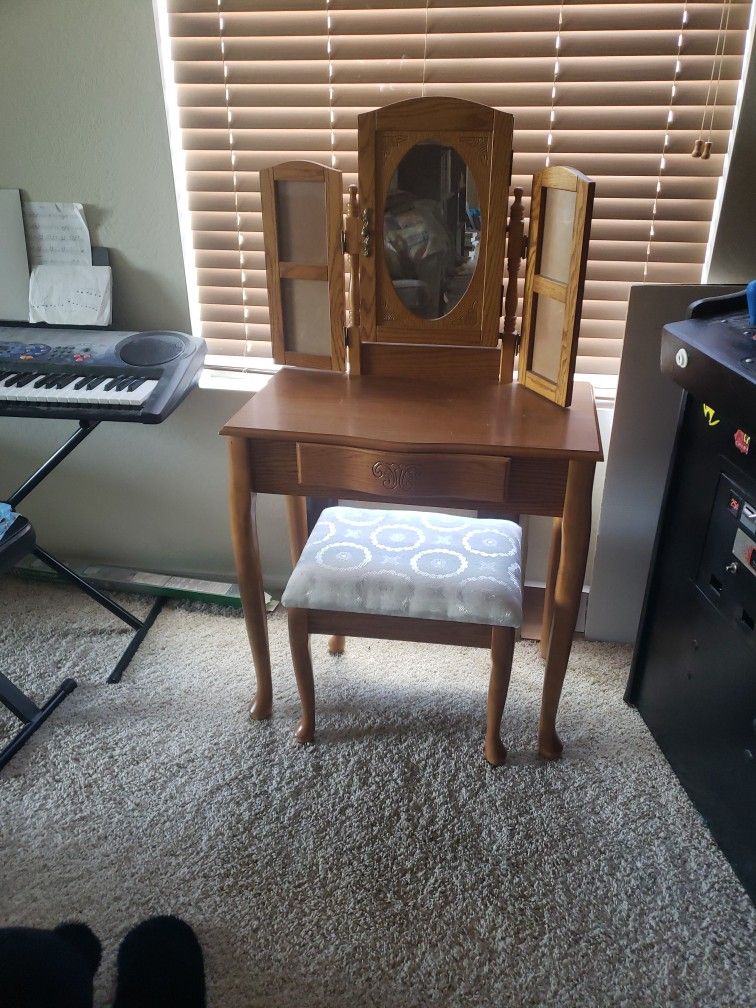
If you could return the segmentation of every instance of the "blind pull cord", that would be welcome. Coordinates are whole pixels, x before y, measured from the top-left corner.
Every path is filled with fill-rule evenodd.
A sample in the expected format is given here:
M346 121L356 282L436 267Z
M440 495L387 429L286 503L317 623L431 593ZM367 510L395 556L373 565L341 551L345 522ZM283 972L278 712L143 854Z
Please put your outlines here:
M691 154L692 158L700 158L705 161L710 158L712 143L713 122L718 100L719 86L721 79L731 7L731 0L723 0L711 72L705 100L699 135L694 144ZM712 87L718 64L717 81L715 89L713 102L710 103ZM709 124L708 139L703 141L706 119L710 115Z

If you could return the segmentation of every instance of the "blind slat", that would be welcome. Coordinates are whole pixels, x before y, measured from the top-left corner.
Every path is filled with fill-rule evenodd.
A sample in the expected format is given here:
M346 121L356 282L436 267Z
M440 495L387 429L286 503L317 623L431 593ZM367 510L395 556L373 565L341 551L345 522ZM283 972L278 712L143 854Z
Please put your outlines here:
M540 58L553 66L554 48L553 32L500 32L434 34L425 45L424 21L418 18L417 33L410 35L338 35L331 42L331 60L393 60L399 53L402 59L422 60L426 54L429 59L502 59L534 60ZM657 56L668 62L676 49L678 28L653 31L561 32L560 51L563 57L585 57L595 62L599 50L606 57L630 57ZM306 36L227 37L225 43L226 60L232 64L248 61L284 60L293 62L322 59L325 33ZM174 62L208 62L219 58L219 39L216 31L213 35L176 38L171 46ZM686 56L698 55L711 60L711 32L687 30L686 35ZM742 32L730 29L725 36L725 52L737 56L743 41Z

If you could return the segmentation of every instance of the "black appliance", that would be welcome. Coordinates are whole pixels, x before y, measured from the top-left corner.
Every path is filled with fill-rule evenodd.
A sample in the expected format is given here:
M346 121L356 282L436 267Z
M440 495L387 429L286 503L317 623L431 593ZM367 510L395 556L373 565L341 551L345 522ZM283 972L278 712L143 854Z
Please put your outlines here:
M756 328L748 313L744 292L693 303L687 320L667 325L662 334L661 370L685 389L642 618L625 699L636 707L752 899L756 900Z

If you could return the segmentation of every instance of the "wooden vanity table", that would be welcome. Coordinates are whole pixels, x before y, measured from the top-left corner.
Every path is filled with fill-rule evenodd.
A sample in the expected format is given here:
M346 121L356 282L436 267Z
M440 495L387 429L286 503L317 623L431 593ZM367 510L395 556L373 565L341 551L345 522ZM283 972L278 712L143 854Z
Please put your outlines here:
M306 162L287 162L260 173L273 357L284 366L222 429L230 448L230 507L237 574L258 684L250 712L255 720L270 717L272 706L271 670L255 511L258 492L286 496L292 559L296 563L308 537L306 498L358 500L475 510L490 516L546 515L554 518L541 643L546 663L538 752L552 760L562 751L554 725L582 592L591 525L591 500L595 463L603 458L591 385L573 382L594 184L572 168L548 168L534 176L518 380L513 382L518 267L523 256L522 191L517 189L507 228L513 116L458 99L432 98L402 102L359 116L359 186L350 190L346 220L342 219L340 172ZM435 629L435 641L491 647L491 628L446 622ZM343 636L338 612L309 613L312 632ZM395 639L428 640L415 621L398 618ZM345 314L344 255L351 275L348 318ZM510 278L502 307L504 264Z
M554 724L580 603L591 525L591 496L595 463L603 458L591 385L576 383L570 410L562 409L519 384L493 382L470 390L459 384L444 389L415 381L284 368L224 426L230 447L230 504L234 547L242 601L255 667L257 687L251 710L253 718L269 718L272 709L271 672L255 512L256 493L282 494L289 498L290 529L295 557L307 536L303 504L305 495L483 510L489 513L523 513L561 518L561 548L552 551L550 588L553 604L546 604L542 640L546 666L538 750L549 759L562 752ZM318 632L338 635L342 630L332 621ZM480 635L479 646L490 647L490 633ZM461 636L470 628L459 625L460 643L471 643Z

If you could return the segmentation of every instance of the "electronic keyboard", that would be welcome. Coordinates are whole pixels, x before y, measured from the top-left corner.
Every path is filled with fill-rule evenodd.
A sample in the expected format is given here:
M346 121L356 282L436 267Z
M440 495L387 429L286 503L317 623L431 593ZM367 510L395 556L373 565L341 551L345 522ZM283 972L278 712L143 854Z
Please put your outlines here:
M160 423L175 409L196 383L204 361L205 345L202 339L183 333L168 331L121 331L0 325L0 416L40 417Z

